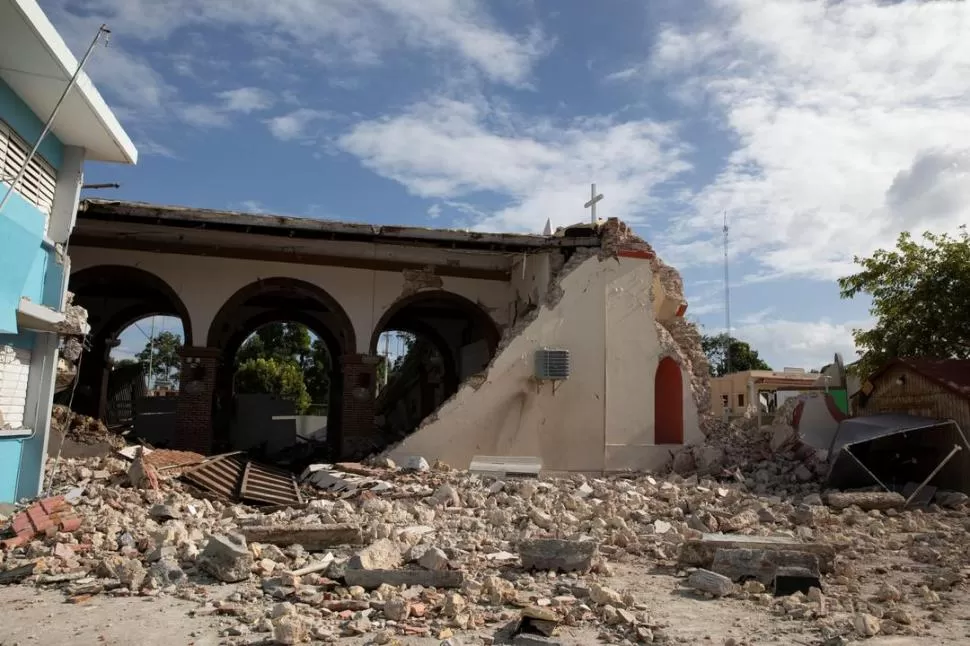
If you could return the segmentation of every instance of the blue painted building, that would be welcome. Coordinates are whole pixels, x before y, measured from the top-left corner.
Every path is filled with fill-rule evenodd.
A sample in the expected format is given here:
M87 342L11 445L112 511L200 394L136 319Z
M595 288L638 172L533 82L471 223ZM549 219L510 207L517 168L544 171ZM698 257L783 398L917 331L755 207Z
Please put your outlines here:
M70 260L65 251L75 218L85 161L96 161L135 164L138 151L85 73L69 92L24 176L0 211L0 503L38 496L41 491L58 357L59 331L63 330ZM35 0L0 0L0 200L18 175L79 64ZM89 64L97 65L97 51ZM92 39L98 25L92 25Z

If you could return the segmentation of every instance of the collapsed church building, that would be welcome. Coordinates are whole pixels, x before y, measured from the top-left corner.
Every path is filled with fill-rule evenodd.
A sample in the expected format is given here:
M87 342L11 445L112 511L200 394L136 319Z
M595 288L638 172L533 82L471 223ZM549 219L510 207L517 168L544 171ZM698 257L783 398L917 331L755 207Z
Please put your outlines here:
M415 455L466 469L475 456L528 456L538 458L544 470L598 472L659 468L679 446L701 441L700 418L709 408L708 369L695 328L683 319L687 307L680 277L623 223L616 220L566 227L551 235L496 234L337 222L91 199L81 203L72 239L70 288L77 304L87 309L91 328L75 394L76 411L105 419L117 393L109 356L119 334L133 322L158 313L179 318L184 332L178 395L139 404L161 445L207 453L250 448L254 437L277 444L281 433L297 442L299 417L271 411L262 418L234 392L235 355L253 331L270 322L289 321L303 324L326 345L330 368L324 444L331 459L355 459L383 451L397 459ZM417 341L393 380L382 384L378 339L387 331L409 332Z

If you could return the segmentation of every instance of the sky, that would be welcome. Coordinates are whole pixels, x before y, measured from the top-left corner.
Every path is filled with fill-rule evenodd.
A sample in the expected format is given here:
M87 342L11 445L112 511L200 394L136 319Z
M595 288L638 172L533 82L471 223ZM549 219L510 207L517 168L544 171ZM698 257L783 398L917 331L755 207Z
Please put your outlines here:
M774 367L819 368L837 352L854 357L851 330L871 324L868 300L841 301L836 279L853 271L853 257L891 246L901 231L954 231L970 212L970 4L935 1L565 0L39 0L76 54L81 54L102 21L112 29L110 47L98 50L86 69L135 141L142 156L136 168L88 164L86 182L121 182L121 188L97 196L362 222L539 233L549 218L554 228L586 220L591 181L605 196L597 215L627 220L683 276L690 315L709 334L725 329L723 224L728 221L732 334L750 343ZM122 341L140 347L145 337L133 331Z

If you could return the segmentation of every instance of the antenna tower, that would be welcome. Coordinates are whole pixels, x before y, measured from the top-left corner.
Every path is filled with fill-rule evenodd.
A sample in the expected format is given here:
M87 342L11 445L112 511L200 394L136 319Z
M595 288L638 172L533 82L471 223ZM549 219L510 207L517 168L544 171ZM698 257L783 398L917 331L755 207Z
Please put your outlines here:
M731 373L731 358L730 354L731 336L730 295L729 274L729 230L726 210L724 213L723 228L724 266L724 287L725 309L725 366L727 375Z

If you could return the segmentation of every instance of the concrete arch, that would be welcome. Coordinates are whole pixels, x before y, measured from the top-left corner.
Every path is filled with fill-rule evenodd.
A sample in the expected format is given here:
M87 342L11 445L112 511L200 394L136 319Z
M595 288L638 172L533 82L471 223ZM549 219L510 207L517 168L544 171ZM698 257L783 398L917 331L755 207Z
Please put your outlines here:
M378 341L383 332L390 329L398 329L411 332L408 326L413 327L413 321L420 320L415 310L450 310L459 312L480 329L487 344L490 357L494 355L501 337L498 326L489 314L477 304L461 295L446 290L436 289L418 292L395 301L383 314L373 329L369 347L371 354L376 354Z
M108 387L111 364L109 360L110 351L117 343L117 335L132 323L152 315L174 316L180 319L183 330L183 343L191 345L193 337L192 321L188 309L176 291L164 280L155 274L137 267L116 265L95 265L74 272L69 279L69 289L74 295L74 302L88 310L88 321L91 326L89 349L83 354L73 406L78 412L104 420L107 414Z
M275 322L294 322L303 324L326 344L330 357L330 392L328 408L328 437L334 452L338 451L342 435L343 403L343 356L355 353L356 338L352 322L337 300L322 288L311 283L296 278L277 277L255 281L237 290L221 307L211 323L207 335L207 347L222 351L222 360L216 371L214 419L217 442L228 440L232 412L230 407L233 397L234 356L246 338L261 326Z
M660 445L665 444L679 445L684 443L684 392L683 377L681 367L676 360L669 356L661 359L656 370L654 385L654 444Z
M155 274L137 267L117 265L96 265L71 273L69 280L69 289L74 295L74 302L88 310L93 335L110 328L115 334L140 318L155 315L176 315L182 322L185 345L191 345L193 341L192 322L188 309L175 290L164 280ZM91 314L98 312L98 300L122 299L145 301L141 303L129 303L117 309L101 321L91 321Z
M382 392L375 411L381 427L372 444L378 449L411 433L429 415L457 392L461 381L481 371L494 357L500 338L499 327L482 307L462 296L445 290L437 289L418 292L398 300L385 311L371 335L369 347L370 355L376 355L381 334L393 330L410 332L420 339L425 350L432 348L442 362L442 374L431 375L438 370L421 361L407 361Z
M206 346L220 349L249 322L240 320L240 311L248 306L262 307L268 311L277 313L267 319L266 312L254 314L249 318L260 316L266 323L283 320L299 321L312 329L316 327L325 328L342 353L354 353L356 346L356 337L351 320L339 302L321 287L299 279L282 277L257 280L237 290L223 305L213 319L208 331ZM309 314L312 308L300 307L308 303L323 306L322 317ZM310 318L314 321L312 325L307 322Z

